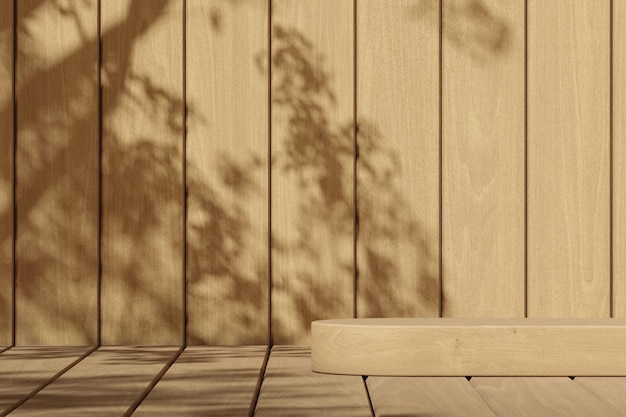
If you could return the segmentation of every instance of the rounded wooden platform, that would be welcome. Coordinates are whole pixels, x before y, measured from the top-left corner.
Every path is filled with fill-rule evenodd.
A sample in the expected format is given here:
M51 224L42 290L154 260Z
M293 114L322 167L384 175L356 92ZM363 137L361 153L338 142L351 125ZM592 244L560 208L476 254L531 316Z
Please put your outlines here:
M320 320L312 323L312 369L317 372L356 375L403 376L626 376L626 319L451 319L445 318L379 319L363 319Z

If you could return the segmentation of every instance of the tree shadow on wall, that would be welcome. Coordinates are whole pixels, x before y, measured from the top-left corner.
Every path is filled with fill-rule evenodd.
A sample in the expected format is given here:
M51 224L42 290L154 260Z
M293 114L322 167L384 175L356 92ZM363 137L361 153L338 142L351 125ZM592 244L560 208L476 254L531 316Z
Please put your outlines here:
M118 18L102 24L102 145L98 138L97 68L99 43L96 35L95 0L76 2L46 0L20 3L18 27L18 95L22 101L18 108L17 191L17 344L97 344L98 327L98 223L102 220L102 343L107 344L184 344L183 280L184 230L183 150L184 110L182 91L174 91L159 78L134 65L139 58L134 48L167 18L171 7L182 3L164 0L134 0ZM196 272L207 273L232 281L231 289L223 300L209 302L244 305L239 316L228 319L243 327L252 327L266 305L260 298L267 284L241 268L240 263L252 224L243 212L260 176L260 161L224 155L220 160L219 176L211 179L197 173L202 169L187 162L187 186L196 193L188 198L204 222L190 226L189 235L202 234L209 237L187 247L187 266L192 283ZM70 40L74 26L79 40L50 59L37 28L44 26L43 14L53 22L62 22ZM251 334L250 343L267 343L267 330ZM204 119L191 105L187 109L188 122ZM102 149L102 188L99 202L98 179L100 145ZM2 120L11 120L11 102L0 108ZM0 212L2 224L13 222L11 211ZM12 235L2 235L2 246L11 245ZM209 263L204 256L208 248L211 253Z
M297 191L290 199L295 214L291 223L282 227L291 230L286 236L273 233L274 259L296 259L291 268L273 268L284 276L274 276L273 300L287 299L279 306L287 310L274 315L273 325L281 343L303 342L312 320L335 317L338 313L351 318L354 310L354 282L356 278L353 253L341 259L341 247L331 248L331 270L320 267L328 250L327 246L343 242L352 246L355 213L353 164L355 156L354 125L352 121L340 123L333 114L337 99L332 84L333 75L324 69L324 57L298 30L275 25L273 32L273 107L286 127L282 136L273 138L279 145L273 156L274 177L282 177L281 185L291 181ZM414 312L418 303L430 303L429 298L438 291L438 279L428 267L434 262L437 243L429 237L420 221L409 209L409 203L398 187L401 169L397 152L385 143L385 138L375 125L365 120L359 120L358 142L359 156L368 155L358 159L359 182L358 186L359 234L357 241L364 270L359 272L359 280L367 280L367 285L359 287L359 300L368 306L368 314L375 316L407 316ZM417 271L418 290L408 302L397 291L401 273L397 260L386 248L401 245L408 245L416 258L420 260L421 269ZM339 278L350 280L343 292L337 290ZM321 234L320 230L331 230L328 235ZM323 272L332 276L322 277Z
M98 253L99 193L98 188L99 148L97 83L98 41L96 30L96 1L66 2L50 0L18 3L18 93L17 203L17 280L16 284L17 320L17 344L96 344L98 331ZM151 232L160 225L162 208L175 204L166 190L182 172L182 153L174 151L181 140L183 103L180 97L173 96L131 70L132 44L163 14L167 1L132 1L127 16L103 30L103 39L126 37L126 43L119 43L112 57L103 57L109 65L103 67L102 79L110 84L102 89L106 101L101 113L104 120L122 102L132 100L131 92L138 92L145 106L142 117L158 120L174 143L161 145L148 138L130 141L117 135L115 130L104 127L102 166L108 168L113 160L115 174L108 171L103 174L103 184L112 185L103 192L103 229L121 226L110 245L123 244L131 262L125 263L107 279L123 283L102 282L104 286L122 287L136 299L120 307L125 320L148 327L153 322L172 333L181 328L182 314L173 314L167 307L176 295L157 293L149 280L138 278L143 266L154 261L150 249L153 244ZM66 36L52 41L68 40L68 48L46 51L50 43L42 38L41 28L45 27L44 18L50 19L50 24L62 23ZM160 312L150 319L139 311L145 304L132 302L150 298L150 303L161 306ZM169 343L181 343L181 329L176 337L171 337ZM149 337L143 335L135 339L139 343L150 343ZM110 293L102 302L103 307L117 296ZM7 106L1 110L3 117L11 111ZM131 204L126 207L114 206L120 201ZM88 34L71 28L89 28ZM176 122L171 117L175 112L181 115ZM182 234L182 230L170 230L171 234ZM143 204L133 206L140 199Z
M354 212L353 195L353 164L354 154L353 125L351 121L344 126L337 119L346 115L333 115L338 106L331 75L323 65L324 57L308 39L297 30L276 24L272 29L272 103L273 121L272 154L273 212L272 239L273 285L272 292L273 330L277 343L305 343L311 320L326 318L333 315L353 316L354 267L352 252Z
M512 30L504 17L493 11L484 0L442 0L443 4L444 41L462 52L468 54L476 63L485 63L492 58L507 54L510 49L513 36ZM439 15L439 2L431 0L417 0L415 4L407 7L406 15L418 21L439 21L439 19L430 19L434 14Z
M102 92L103 145L99 145L97 87L98 40L93 27L81 20L96 7L96 0L73 2L42 0L19 3L18 97L22 100L18 106L17 193L17 280L18 344L96 344L98 331L98 225L102 219L102 298L103 324L112 331L103 333L103 343L180 344L183 340L184 197L183 173L186 157L183 151L183 95L135 68L135 45L167 17L172 0L134 0L123 18L102 27L103 44L112 50L103 49ZM320 259L328 259L328 250L308 238L323 229L338 239L352 240L354 214L352 164L354 145L352 122L338 122L330 116L336 98L322 58L311 42L295 29L276 26L274 33L274 106L285 115L289 129L274 154L283 162L271 166L274 173L295 180L301 197L295 203L294 240L274 239L274 253L296 260L296 275L277 278L274 295L290 299L292 328L308 331L311 320L326 317L328 306L347 302L344 294L328 294L318 281ZM197 191L187 199L202 221L189 224L188 237L203 237L186 241L188 283L205 285L206 276L225 281L227 290L210 300L219 308L239 304L236 316L220 323L250 328L266 307L259 294L266 294L267 258L259 254L254 271L243 267L241 260L256 232L246 206L259 198L266 154L240 155L214 155L220 162L219 175L208 178L199 167L186 160L187 187ZM359 162L358 170L370 190L359 197L358 209L367 214L376 199L378 216L360 218L368 233L358 238L375 286L366 296L373 315L405 315L409 308L398 301L392 284L398 273L398 264L382 249L401 241L411 246L419 259L433 259L437 243L427 237L418 218L411 214L405 197L395 185L400 171L397 152L386 147L384 133L362 119L358 136L360 150L388 162L378 165ZM31 29L42 25L37 12L50 7L64 18L74 22L79 43L53 60L44 60L45 50L30 47L38 41ZM426 269L417 271L420 284L415 299L426 299L439 279ZM207 23L216 34L229 22L216 11ZM343 273L354 274L353 259L344 257L334 263ZM132 119L152 127L144 132L127 118L123 125L114 123L119 114L133 115ZM188 105L187 120L211 120ZM99 147L102 146L102 202L98 188ZM247 343L267 343L266 333L255 332ZM11 120L9 102L0 111L0 120ZM1 211L0 224L10 224L12 213ZM275 328L287 327L286 318L275 317ZM198 343L207 343L202 336L190 334L188 338ZM2 236L1 247L11 245L12 236ZM232 1L234 8L249 3ZM262 60L256 63L264 71Z
M272 87L273 110L285 127L273 141L279 145L272 155L273 177L282 176L281 185L288 183L290 178L297 190L289 201L295 214L291 224L282 227L291 230L286 238L273 232L273 262L286 258L294 263L290 268L274 268L273 305L282 298L289 298L289 303L280 302L281 313L273 318L274 330L281 332L280 343L302 343L312 320L330 318L339 311L349 317L352 312L341 305L352 302L351 294L331 292L340 286L320 276L325 270L319 267L329 244L351 239L353 233L354 199L352 164L345 162L354 158L353 123L336 121L337 94L333 87L334 74L327 72L324 56L317 51L315 45L297 30L276 24L273 28ZM359 224L357 242L358 271L354 271L352 259L342 259L339 250L332 251L336 259L332 273L338 281L346 270L358 277L357 313L368 317L408 317L426 311L437 312L439 301L439 273L433 266L439 263L439 240L431 235L420 216L427 214L414 212L411 202L400 186L403 173L399 152L375 124L361 117L358 122L357 205ZM444 11L448 24L444 41L465 52L475 61L482 64L493 57L508 53L512 34L504 19L479 0L445 2ZM425 0L406 10L407 17L423 19L430 13L438 13L438 2ZM400 289L407 280L415 282L414 293L406 294ZM320 230L332 229L331 239L320 239ZM411 255L412 260L402 259L396 254L400 248ZM438 138L418 138L415 140L438 140Z

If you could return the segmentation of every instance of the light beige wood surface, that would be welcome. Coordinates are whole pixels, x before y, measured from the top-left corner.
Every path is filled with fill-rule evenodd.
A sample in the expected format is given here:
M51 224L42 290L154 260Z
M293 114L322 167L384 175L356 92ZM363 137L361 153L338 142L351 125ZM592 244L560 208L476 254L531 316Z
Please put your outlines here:
M97 8L95 2L82 2L70 5L70 13L55 3L46 2L35 8L36 0L16 2L19 22L17 68L17 167L16 318L16 345L87 345L97 343L98 315L97 305L98 267L98 90L97 77L98 47L89 39L97 37Z
M397 416L431 416L439 415L449 417L492 417L496 416L470 384L465 377L369 377L366 381L372 404L376 417Z
M359 226L357 239L358 283L357 313L359 317L431 317L439 315L439 86L439 2L435 0L401 0L383 1L368 0L357 2L357 96L359 157L357 161ZM425 9L416 17L412 12L417 7Z
M182 43L183 35L182 2L117 0L102 3L102 26L108 28L103 35L102 54L103 105L102 242L102 344L182 344L184 336L183 313L184 204L183 171L183 62Z
M512 376L626 375L626 359L621 348L626 341L626 319L423 319L365 319L316 321L312 325L312 370L320 372L356 375L416 376Z
M612 93L613 105L613 229L613 249L612 258L613 262L614 296L614 317L626 317L626 260L623 254L626 253L626 122L626 2L622 0L613 0L613 89Z
M4 346L0 347L0 353L2 353L10 348L9 346Z
M534 377L502 378L479 378L471 378L470 382L498 416L517 417L561 417L623 416L623 410L611 403L600 399L569 378L565 377L543 378Z
M310 348L294 346L274 346L271 352L254 416L259 417L279 417L283 416L296 417L312 416L338 417L367 416L371 415L364 383L360 376L344 376L315 374L311 370Z
M74 347L16 347L0 354L0 415L2 415L43 385L57 374L87 353L90 348Z
M626 392L626 378L620 377L576 377L574 382L594 394L604 402L608 403L620 410L626 410L626 396L624 396L624 392Z
M528 317L609 317L610 261L610 207L609 64L610 1L576 0L552 1L530 0L528 4Z
M3 288L0 292L0 344L12 344L13 314L13 229L14 225L13 208L13 179L14 172L13 149L14 136L13 115L13 64L14 60L13 45L13 8L14 2L10 0L0 0L0 149L3 149L0 153L0 288Z
M60 416L77 415L84 416L123 415L160 371L177 352L179 348L157 347L102 347L80 362L12 413L11 416Z
M441 298L445 317L522 316L523 172L527 162L528 315L532 317L610 317L611 258L613 262L614 316L626 318L626 230L624 173L626 26L625 0L444 0L442 38L439 0L205 0L0 1L0 345L13 344L11 325L16 318L16 344L98 344L98 305L101 304L103 343L182 344L244 344L274 342L308 344L312 319L360 316L437 316ZM521 80L528 65L528 159L524 162ZM13 5L18 7L17 103L12 102ZM102 103L98 103L98 3L102 8ZM13 104L17 104L17 161L13 161ZM440 209L443 214L443 283L440 278ZM102 296L98 301L98 247L101 242ZM611 173L610 107L613 98L613 169ZM189 218L185 225L184 169L187 175ZM524 23L528 23L528 62L523 61ZM610 88L611 27L613 32L613 92ZM15 272L13 268L13 226L18 235ZM355 160L355 112L358 123L359 159ZM188 105L187 149L184 134L184 104ZM183 35L187 36L187 62L183 54ZM439 104L443 105L441 144ZM17 163L17 190L12 190ZM98 135L101 110L103 135Z
M268 263L268 93L267 70L254 64L260 58L267 66L268 28L268 9L263 2L234 2L193 0L187 2L187 93L188 115L187 158L188 213L187 233L188 327L187 341L191 344L248 344L269 342Z
M525 86L524 27L525 23L524 2L516 0L497 1L452 0L445 2L443 10L443 143L442 147L443 223L443 317L523 317L525 309L525 223L524 214L525 194L524 92Z
M272 247L272 327L274 342L278 344L310 344L310 322L315 319L354 316L354 258L353 254L354 212L353 173L354 154L353 115L353 61L354 13L352 0L277 0L272 3L272 160L271 165Z
M225 416L248 416L257 385L260 381L262 368L268 347L264 346L239 346L235 347L190 347L186 349L135 412L132 416Z

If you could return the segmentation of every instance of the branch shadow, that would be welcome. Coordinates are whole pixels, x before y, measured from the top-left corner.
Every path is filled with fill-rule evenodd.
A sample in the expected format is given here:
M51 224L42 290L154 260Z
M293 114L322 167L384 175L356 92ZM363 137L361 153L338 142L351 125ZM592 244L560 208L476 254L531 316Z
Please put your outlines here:
M340 311L351 315L353 301L351 295L330 290L331 274L337 284L333 288L344 287L338 282L354 276L354 266L351 252L346 256L345 247L352 244L354 213L353 176L354 145L353 122L339 124L331 113L336 104L336 95L331 83L332 76L324 66L324 57L308 38L296 29L275 25L273 29L272 60L272 107L274 114L280 114L281 129L272 140L272 182L281 194L291 213L287 224L282 220L282 228L273 225L272 236L273 259L283 265L273 279L273 298L280 306L272 306L272 310L287 309L280 314L273 314L273 330L280 343L303 343L302 336L308 334L310 322Z
M510 26L505 17L493 11L491 7L483 0L443 0L443 31L444 41L461 52L469 55L475 63L483 64L492 59L506 56L510 49L513 36ZM415 5L407 6L406 13L409 18L419 21L434 21L430 17L434 14L439 14L439 2L435 0L418 0Z

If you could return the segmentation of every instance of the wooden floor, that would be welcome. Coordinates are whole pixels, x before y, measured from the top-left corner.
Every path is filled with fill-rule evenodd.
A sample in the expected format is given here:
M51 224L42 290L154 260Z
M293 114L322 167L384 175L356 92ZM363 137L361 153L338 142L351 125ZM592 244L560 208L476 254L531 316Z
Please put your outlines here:
M0 347L0 416L272 416L373 416L420 417L565 416L626 416L626 378L608 377L440 377L371 377L326 375L311 373L310 348L296 346L218 347L106 347L97 348L15 347Z

